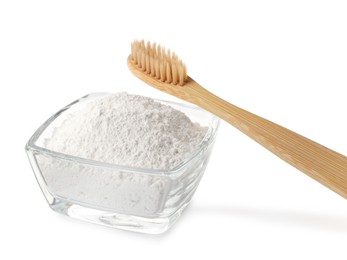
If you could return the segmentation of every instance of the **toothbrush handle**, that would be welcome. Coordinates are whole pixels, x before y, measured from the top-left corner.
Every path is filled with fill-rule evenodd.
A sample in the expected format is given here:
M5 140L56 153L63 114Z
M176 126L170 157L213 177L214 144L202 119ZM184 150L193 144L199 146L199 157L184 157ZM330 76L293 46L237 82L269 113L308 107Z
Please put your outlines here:
M128 60L128 65L131 72L141 80L154 87L160 90L197 105L205 109L218 116L237 128L244 133L285 161L314 179L347 199L347 157L317 143L290 130L233 105L209 92L189 77L183 86L176 86L162 81L142 71L134 64L129 55Z
M288 163L335 192L347 199L347 157L317 143L292 131L231 104L209 92L191 79L187 84L190 100L186 100L192 102L218 116L226 121Z

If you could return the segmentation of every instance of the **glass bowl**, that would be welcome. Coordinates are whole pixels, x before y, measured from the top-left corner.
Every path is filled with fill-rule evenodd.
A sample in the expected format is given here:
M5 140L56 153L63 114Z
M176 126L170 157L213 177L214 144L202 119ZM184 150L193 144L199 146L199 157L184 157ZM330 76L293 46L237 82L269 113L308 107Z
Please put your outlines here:
M160 100L156 101L169 105L185 113L193 121L209 128L202 141L185 160L171 170L157 170L136 168L100 162L56 152L45 148L44 145L45 139L51 136L53 130L61 124L65 118L78 110L83 109L88 102L111 95L107 93L91 93L77 100L62 109L51 117L35 132L26 145L26 151L38 183L49 205L55 211L76 218L91 222L123 229L148 233L161 233L167 230L179 217L190 201L206 168L213 146L220 120L215 116L196 106Z

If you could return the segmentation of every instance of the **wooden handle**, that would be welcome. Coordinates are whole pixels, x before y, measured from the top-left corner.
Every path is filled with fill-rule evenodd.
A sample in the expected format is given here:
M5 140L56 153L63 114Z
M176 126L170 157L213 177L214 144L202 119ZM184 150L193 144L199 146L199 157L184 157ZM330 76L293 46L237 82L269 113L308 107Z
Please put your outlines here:
M128 61L128 65L131 72L140 79L150 85L160 90L197 105L220 117L240 130L248 136L272 152L283 160L347 199L347 157L338 153L319 144L294 132L233 105L209 92L189 77L183 86L178 86L163 82L140 70L134 65L129 55Z
M190 78L188 83L184 86L185 90L190 95L185 95L185 99L207 110L228 122L285 161L306 174L347 199L347 157L317 143L292 131L278 125L274 123L233 105L209 92Z

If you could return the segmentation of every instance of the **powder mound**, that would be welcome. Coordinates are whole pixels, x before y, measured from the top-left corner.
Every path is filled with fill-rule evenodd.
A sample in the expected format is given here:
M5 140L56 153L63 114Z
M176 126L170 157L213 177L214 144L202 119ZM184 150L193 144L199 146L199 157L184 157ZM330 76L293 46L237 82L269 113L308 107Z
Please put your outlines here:
M122 93L117 93L91 102L84 108L74 113L63 121L61 125L54 130L51 138L45 140L45 147L51 150L88 159L133 167L166 170L171 169L183 161L202 140L208 129L193 122L182 112L147 97Z

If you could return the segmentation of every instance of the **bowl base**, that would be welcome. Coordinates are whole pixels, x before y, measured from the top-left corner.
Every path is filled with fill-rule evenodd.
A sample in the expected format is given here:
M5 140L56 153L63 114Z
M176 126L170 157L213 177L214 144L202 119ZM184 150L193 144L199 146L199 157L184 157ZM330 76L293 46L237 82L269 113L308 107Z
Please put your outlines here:
M151 234L159 234L163 233L169 229L175 222L180 216L188 204L188 202L177 211L169 217L159 218L149 218L122 214L95 209L80 205L72 203L70 201L59 198L59 199L54 198L53 203L49 203L52 210L58 213L78 219L93 223L115 228L132 231Z

